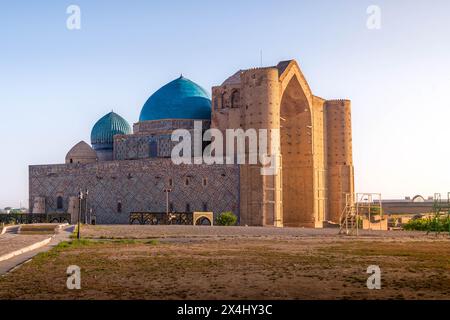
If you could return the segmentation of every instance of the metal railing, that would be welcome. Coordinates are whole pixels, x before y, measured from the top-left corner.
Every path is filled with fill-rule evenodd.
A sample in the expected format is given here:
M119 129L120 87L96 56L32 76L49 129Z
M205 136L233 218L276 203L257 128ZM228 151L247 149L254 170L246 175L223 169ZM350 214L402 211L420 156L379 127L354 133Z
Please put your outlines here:
M20 213L12 213L10 214L0 214L0 223L9 224L22 224L45 223L70 223L71 218L70 214L66 213L54 213L42 214Z
M130 224L151 225L193 225L193 213L168 213L170 214L159 212L130 212L129 222Z

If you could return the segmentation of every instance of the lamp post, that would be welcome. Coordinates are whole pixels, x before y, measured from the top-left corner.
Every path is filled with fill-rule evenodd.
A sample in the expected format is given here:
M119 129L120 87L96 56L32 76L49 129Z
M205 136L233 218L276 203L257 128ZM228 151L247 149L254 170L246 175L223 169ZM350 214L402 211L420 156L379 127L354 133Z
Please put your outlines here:
M85 213L85 224L88 224L88 199L89 191L87 188L85 191L85 211L84 209Z
M168 188L167 188L165 189L164 190L165 194L166 192L166 212L168 218L169 215L169 194L172 190Z
M80 189L79 196L79 203L78 220L78 226L77 235L77 239L80 240L80 227L81 217L82 205L82 201L84 197L83 193Z
M91 224L92 226L93 222L92 216L93 214L93 210L91 207L89 210L89 224Z

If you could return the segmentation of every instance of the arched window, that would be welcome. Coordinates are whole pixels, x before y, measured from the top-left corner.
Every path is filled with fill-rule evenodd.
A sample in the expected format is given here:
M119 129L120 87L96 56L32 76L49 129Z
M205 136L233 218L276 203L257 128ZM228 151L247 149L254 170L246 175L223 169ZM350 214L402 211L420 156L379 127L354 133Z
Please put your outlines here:
M234 90L231 96L231 107L233 108L237 108L239 106L240 94L238 90Z
M186 203L186 213L192 212L191 211L190 204L188 203Z
M62 196L58 196L57 199L57 210L62 210L63 208L63 200Z
M170 202L169 205L169 212L174 212L174 207L173 202Z
M122 203L119 201L117 204L117 212L120 213L122 212Z
M203 211L206 212L208 211L208 206L207 202L203 202Z

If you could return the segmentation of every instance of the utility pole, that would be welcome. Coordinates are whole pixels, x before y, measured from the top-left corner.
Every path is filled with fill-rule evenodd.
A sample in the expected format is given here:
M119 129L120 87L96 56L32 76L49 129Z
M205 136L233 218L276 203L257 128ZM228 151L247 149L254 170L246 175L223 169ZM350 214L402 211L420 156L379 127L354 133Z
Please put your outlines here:
M80 235L81 217L82 205L82 201L84 197L82 190L80 190L79 195L79 203L78 220L77 238L79 241L80 239Z

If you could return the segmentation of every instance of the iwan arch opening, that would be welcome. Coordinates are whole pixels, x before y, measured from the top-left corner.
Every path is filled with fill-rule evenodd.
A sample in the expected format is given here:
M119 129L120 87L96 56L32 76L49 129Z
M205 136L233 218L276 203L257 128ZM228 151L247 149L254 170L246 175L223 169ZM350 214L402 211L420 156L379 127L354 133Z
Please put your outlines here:
M280 113L280 129L282 164L282 181L283 225L287 227L314 226L314 174L313 141L312 113L310 104L307 94L303 88L296 73L292 73L291 77L285 79L286 84L284 90L281 94Z

